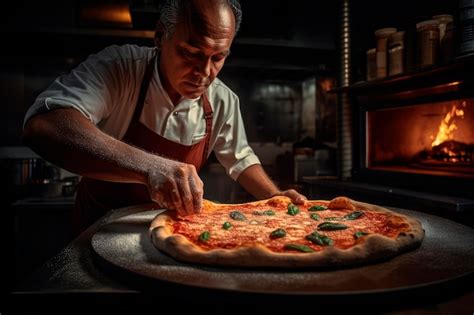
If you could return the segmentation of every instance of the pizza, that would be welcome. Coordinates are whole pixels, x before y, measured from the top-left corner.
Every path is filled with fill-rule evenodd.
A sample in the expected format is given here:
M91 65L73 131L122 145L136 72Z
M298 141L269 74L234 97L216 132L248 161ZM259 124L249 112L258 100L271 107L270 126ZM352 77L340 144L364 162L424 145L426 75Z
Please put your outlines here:
M239 204L219 204L204 199L201 213L180 217L173 211L166 211L156 216L151 222L150 231L151 240L155 247L180 261L214 265L250 267L277 267L290 268L340 266L366 263L388 258L418 247L424 238L424 230L418 220L376 205L355 201L345 197L338 197L332 200L307 200L304 205L294 205L288 197L277 196L269 199Z

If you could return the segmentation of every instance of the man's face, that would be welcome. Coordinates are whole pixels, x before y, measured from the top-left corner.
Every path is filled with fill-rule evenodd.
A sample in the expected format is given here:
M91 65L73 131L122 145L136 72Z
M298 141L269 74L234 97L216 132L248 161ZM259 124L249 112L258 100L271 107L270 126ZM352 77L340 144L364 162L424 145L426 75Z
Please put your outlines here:
M159 68L164 88L175 105L182 96L188 98L197 98L203 94L222 68L230 50L235 31L235 21L231 9L225 6L199 8L200 12L199 18L189 17L177 23L175 30L171 37L167 39L162 36L161 41L161 51Z

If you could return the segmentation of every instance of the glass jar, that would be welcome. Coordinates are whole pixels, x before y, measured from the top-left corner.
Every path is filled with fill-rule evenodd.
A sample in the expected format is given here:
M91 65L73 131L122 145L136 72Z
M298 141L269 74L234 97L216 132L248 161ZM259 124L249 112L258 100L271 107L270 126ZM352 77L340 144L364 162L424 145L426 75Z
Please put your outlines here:
M459 5L459 37L460 41L459 48L459 55L469 54L474 52L474 0L460 0Z
M379 29L375 31L376 43L376 70L377 68L376 77L379 78L383 78L387 76L387 45L388 37L398 30L395 28L382 28L384 29Z
M377 74L376 55L376 48L372 48L368 50L367 51L367 81L369 81L373 80L377 78Z
M453 33L454 29L453 16L448 14L444 14L440 15L436 15L432 18L439 21L440 39L440 60L445 62L450 60L453 56L453 52L454 40Z
M439 54L440 41L439 20L426 20L416 24L417 32L417 64L419 68L422 68L436 64L438 62Z
M402 73L405 71L405 31L399 31L389 36L387 45L388 47L388 73L390 76Z

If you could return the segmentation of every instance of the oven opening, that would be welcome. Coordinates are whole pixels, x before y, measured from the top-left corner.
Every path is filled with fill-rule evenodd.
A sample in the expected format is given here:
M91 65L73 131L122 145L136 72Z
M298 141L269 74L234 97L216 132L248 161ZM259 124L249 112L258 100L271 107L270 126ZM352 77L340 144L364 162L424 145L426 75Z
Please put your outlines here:
M367 111L366 150L366 159L365 164L368 169L399 172L435 175L462 178L474 178L474 97L455 100L371 110Z

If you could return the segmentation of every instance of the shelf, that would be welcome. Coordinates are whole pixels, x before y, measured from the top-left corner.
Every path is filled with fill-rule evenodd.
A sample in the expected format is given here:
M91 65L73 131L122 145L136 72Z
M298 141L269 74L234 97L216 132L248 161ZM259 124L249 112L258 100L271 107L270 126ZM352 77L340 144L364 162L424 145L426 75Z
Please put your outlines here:
M432 85L434 79L437 78L441 84L441 82L448 83L456 77L459 77L459 72L465 72L474 71L474 54L469 54L457 58L450 62L429 67L422 70L417 70L389 77L370 81L358 82L348 86L334 89L329 92L334 93L344 92L349 93L359 94L367 92L380 94L385 90L399 87L406 90L406 87L410 87L415 83L426 82L426 85Z
M116 37L127 37L132 38L153 39L154 31L150 30L125 29L105 28L87 28L83 27L79 28L52 28L44 27L37 29L21 29L13 31L19 33L34 33L45 34L68 35L82 35L93 36Z
M124 37L148 39L153 39L154 35L154 30L143 29L121 28L79 27L64 27L62 28L46 27L32 29L28 28L13 30L12 33L35 33L46 34L69 35L84 35L93 36L116 37ZM233 45L252 46L263 46L277 48L284 48L304 50L327 51L331 51L335 50L335 45L330 43L321 43L302 41L265 38L257 38L241 37L237 36L234 40Z
M230 75L238 74L239 75L256 77L264 80L281 81L301 81L316 75L319 69L331 67L336 61L333 47L326 43L309 43L304 41L241 37L237 37L231 49L231 55L227 60L223 72ZM148 46L153 46L154 31L128 28L74 27L42 27L35 29L26 27L5 32L4 37L9 38L24 37L34 39L31 43L39 49L26 51L17 51L13 47L9 53L14 59L18 58L18 62L23 62L25 55L30 61L37 56L55 60L67 55L67 60L75 64L92 53L100 50L104 47L110 45L134 44ZM71 67L67 63L66 68Z

